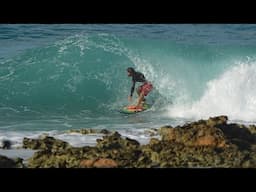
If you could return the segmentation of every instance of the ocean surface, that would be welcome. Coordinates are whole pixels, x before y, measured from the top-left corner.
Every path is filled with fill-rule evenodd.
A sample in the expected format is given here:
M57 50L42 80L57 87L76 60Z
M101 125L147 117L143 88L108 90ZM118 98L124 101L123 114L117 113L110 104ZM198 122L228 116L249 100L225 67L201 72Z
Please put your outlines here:
M11 141L14 148L20 147L24 137L35 138L42 134L47 134L64 140L75 146L95 145L95 139L102 136L98 134L84 135L65 132L71 129L91 128L115 130L126 136L136 139L142 143L146 143L150 137L148 129L156 128L166 125L176 126L199 119L207 119L212 116L227 115L230 121L248 124L255 124L256 118L256 25L250 24L0 24L0 141L7 139ZM126 67L133 67L138 71L144 73L145 77L153 83L154 88L147 98L148 102L153 102L154 106L150 110L133 115L125 115L118 112L122 106L130 104L127 99L131 88L131 81L126 72ZM133 101L137 101L135 92Z

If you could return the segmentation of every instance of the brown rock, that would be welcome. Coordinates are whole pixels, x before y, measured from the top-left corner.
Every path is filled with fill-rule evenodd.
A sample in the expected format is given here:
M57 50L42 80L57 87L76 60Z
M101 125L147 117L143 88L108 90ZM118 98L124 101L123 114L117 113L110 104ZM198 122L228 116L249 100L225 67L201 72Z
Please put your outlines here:
M93 162L94 164L95 160L85 159L86 160L82 160L80 163L80 167L85 168L89 168L93 167Z
M221 147L225 147L227 142L223 132L222 131L218 126L221 125L226 126L227 117L225 116L219 116L221 117L216 117L210 118L207 121L203 120L191 123L188 123L183 126L178 126L174 128L168 126L160 128L160 131L159 131L163 141L167 141L172 142L184 144L186 146L200 146Z
M249 130L252 134L256 134L256 126L254 125L249 125Z
M206 135L202 137L199 137L194 144L194 146L205 146L220 147L225 147L225 141L223 140L220 141L213 136L214 135Z
M23 140L23 148L38 149L66 149L71 147L67 142L57 139L55 139L54 137L44 136L43 136L39 138L41 139L36 139L26 138L26 136Z
M159 140L155 138L151 138L149 142L149 145L155 145L160 143L160 141Z
M218 116L216 117L210 117L206 122L206 124L209 126L213 126L211 127L222 124L226 124L228 119L228 117L226 116Z
M118 166L117 162L111 159L103 158L98 160L93 164L94 167L99 168L114 168L118 167Z

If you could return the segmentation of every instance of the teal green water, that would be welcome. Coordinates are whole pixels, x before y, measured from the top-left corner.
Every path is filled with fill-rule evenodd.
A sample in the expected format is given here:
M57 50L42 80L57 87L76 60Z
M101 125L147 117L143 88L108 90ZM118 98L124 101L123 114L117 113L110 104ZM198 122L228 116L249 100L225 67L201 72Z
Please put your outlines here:
M147 128L194 119L198 119L205 116L224 114L228 115L234 120L249 121L255 121L256 95L254 87L256 81L254 77L256 70L255 66L256 44L256 25L130 25L0 25L0 130L4 131L63 130L72 128L91 127L123 129L136 128ZM131 81L127 76L126 67L133 67L144 74L154 84L154 89L148 97L149 102L155 101L152 109L135 117L127 117L117 112L121 107L128 104L127 98L131 85Z

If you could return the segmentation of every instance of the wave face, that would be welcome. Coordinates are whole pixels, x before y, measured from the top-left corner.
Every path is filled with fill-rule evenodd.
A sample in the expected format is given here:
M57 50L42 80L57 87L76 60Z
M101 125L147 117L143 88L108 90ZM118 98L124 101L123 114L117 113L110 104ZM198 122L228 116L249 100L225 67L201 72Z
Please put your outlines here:
M255 121L256 103L256 92L254 88L256 81L256 67L255 56L256 52L255 25L0 25L1 32L0 41L3 46L0 50L0 113L4 116L15 114L58 114L79 113L83 112L87 114L110 116L112 111L127 103L127 99L131 85L131 79L127 78L126 67L133 67L137 70L144 73L147 79L153 83L154 89L149 96L149 100L154 100L154 110L168 117L195 118L202 118L214 115L224 114L235 120Z

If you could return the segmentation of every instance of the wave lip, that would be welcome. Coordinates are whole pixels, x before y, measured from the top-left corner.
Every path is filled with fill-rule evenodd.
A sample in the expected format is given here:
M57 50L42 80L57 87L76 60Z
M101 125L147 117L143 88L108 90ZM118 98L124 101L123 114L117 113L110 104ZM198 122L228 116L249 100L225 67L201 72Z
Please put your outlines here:
M208 82L206 89L202 97L198 100L189 105L187 104L178 104L169 108L168 115L174 117L181 117L201 119L204 118L208 118L209 116L226 115L228 116L230 120L236 120L249 121L256 122L256 91L255 87L256 81L256 64L253 60L253 62L239 62L235 65L229 68L221 75L219 77Z

